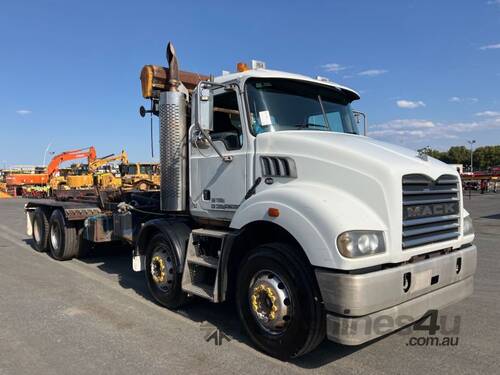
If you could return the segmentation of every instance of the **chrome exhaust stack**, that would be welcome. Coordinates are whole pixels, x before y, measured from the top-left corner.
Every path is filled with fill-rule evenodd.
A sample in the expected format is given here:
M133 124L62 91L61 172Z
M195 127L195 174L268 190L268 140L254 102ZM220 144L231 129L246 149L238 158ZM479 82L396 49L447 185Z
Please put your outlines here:
M167 58L169 66L169 89L160 93L159 104L160 132L160 165L161 181L160 179L161 195L160 206L162 211L179 212L186 210L187 194L187 135L186 112L186 96L183 92L179 92L179 87L181 83L179 76L178 63L173 45L170 42L167 47Z

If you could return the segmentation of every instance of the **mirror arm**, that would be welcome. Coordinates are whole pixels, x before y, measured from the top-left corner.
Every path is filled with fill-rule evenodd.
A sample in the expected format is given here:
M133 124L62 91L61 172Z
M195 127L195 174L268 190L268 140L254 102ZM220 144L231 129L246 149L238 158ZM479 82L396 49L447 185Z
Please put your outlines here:
M363 117L364 123L364 136L367 136L367 128L368 126L367 121L367 117L366 113L358 111L352 111L354 115L358 115ZM358 122L359 124L359 121Z
M206 140L208 141L211 146L222 160L225 162L230 162L233 160L232 156L224 155L219 151L217 147L214 143L211 138L199 124L196 124L196 125L198 129Z

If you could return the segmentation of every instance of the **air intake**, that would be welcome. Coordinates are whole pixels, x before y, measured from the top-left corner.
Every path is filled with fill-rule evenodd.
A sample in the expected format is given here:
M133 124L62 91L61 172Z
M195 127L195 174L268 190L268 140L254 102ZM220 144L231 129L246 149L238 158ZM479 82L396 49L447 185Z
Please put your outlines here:
M186 117L186 103L185 94L178 92L162 92L160 96L159 108L160 126L160 155L161 189L161 210L178 212L186 210L186 138L187 134Z
M293 159L287 157L265 156L261 156L260 159L261 160L262 172L263 177L282 177L297 178L297 173L295 163Z

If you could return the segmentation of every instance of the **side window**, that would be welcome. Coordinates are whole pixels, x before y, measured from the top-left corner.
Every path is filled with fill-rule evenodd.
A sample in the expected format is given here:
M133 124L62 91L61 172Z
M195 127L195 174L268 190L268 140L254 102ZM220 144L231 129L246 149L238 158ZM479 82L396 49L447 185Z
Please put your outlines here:
M242 146L242 135L241 122L236 92L232 91L228 91L214 96L213 111L213 129L210 134L213 141L219 141L223 142L227 150L239 150Z

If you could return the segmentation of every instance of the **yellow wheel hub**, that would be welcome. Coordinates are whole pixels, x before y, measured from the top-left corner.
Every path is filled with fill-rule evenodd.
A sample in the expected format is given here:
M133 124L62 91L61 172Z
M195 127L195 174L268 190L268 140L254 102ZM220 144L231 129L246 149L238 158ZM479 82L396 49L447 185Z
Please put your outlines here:
M153 280L157 283L162 283L165 281L166 277L166 272L165 274L166 267L165 262L162 257L158 256L154 256L152 260L152 274Z
M272 334L278 334L286 330L293 317L293 302L288 288L278 274L270 270L262 270L255 275L250 282L248 293L249 308L257 323L266 331Z
M266 315L269 320L274 320L276 317L276 312L278 311L278 307L276 304L276 296L271 288L261 284L254 288L251 298L251 303L253 310L257 313ZM271 307L266 306L266 301L271 302Z

